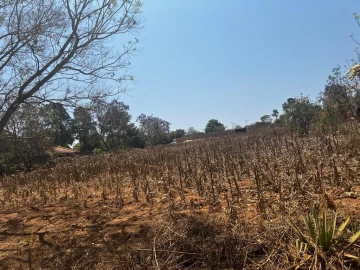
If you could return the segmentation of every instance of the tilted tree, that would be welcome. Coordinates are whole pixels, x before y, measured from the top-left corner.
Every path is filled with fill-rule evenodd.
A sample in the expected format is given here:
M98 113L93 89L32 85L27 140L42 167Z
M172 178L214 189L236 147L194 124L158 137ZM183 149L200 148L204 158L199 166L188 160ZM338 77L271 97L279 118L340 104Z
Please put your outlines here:
M124 90L122 82L133 78L123 71L130 65L129 58L135 50L136 38L130 42L126 40L130 33L134 33L139 28L140 18L141 0L0 0L0 135L10 118L21 104L31 102L42 102L51 101L73 106L85 99L94 99L115 94ZM118 36L117 47L113 48L112 41ZM103 79L112 84L103 87Z

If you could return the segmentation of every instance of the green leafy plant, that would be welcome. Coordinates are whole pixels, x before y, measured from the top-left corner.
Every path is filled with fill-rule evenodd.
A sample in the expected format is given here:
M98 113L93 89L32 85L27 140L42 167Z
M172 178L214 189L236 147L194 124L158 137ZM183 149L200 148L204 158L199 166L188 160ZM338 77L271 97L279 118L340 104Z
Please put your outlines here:
M103 150L98 148L96 148L93 150L93 154L99 154L103 153Z
M337 217L337 213L335 213L332 222L328 225L327 211L324 209L320 218L316 209L312 207L311 212L304 217L304 222L306 226L308 233L306 234L301 231L290 219L289 223L291 226L297 233L300 239L305 245L301 245L301 248L297 248L297 251L304 252L304 247L306 247L306 250L313 252L319 249L325 252L328 251L336 245L339 241L343 239L344 234L350 221L350 216L336 229ZM347 240L347 245L342 249L344 250L348 249L359 239L360 235L360 230ZM345 256L352 258L357 257L350 254L345 254ZM300 247L298 240L295 247Z

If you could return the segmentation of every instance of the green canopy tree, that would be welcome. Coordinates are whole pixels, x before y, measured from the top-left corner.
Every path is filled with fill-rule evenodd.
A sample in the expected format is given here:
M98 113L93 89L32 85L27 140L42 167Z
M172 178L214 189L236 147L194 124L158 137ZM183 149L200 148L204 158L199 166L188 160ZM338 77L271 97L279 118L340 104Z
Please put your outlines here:
M157 117L152 116L148 116L144 114L139 115L136 121L140 123L140 130L146 139L149 145L154 145L168 142L169 138L168 136L170 132L170 123L164 120Z
M301 134L304 135L308 134L310 130L310 126L315 122L321 111L321 107L317 104L310 100L310 98L301 95L300 97L293 98L289 98L282 106L284 113L284 118L286 118L286 122L290 125L291 128L297 131Z
M51 140L52 145L56 146L58 145L62 146L67 147L72 144L74 140L73 133L74 129L73 128L73 122L71 118L66 110L62 104L52 103L41 106L39 113L43 124Z
M5 169L8 165L17 164L23 167L27 170L31 170L34 164L40 162L45 162L48 158L47 151L51 145L48 138L46 130L39 116L39 107L35 104L22 104L12 116L6 126L3 134L0 139L0 176L7 171Z
M279 111L276 109L275 108L272 112L271 116L276 119L274 120L276 121L278 119L279 115Z
M98 128L100 136L105 139L107 147L111 149L116 149L120 147L128 146L128 136L133 136L135 130L134 128L134 124L131 123L131 116L129 113L129 107L122 102L113 99L110 103L103 100L99 100L93 103L92 107L94 111L94 119L96 123L96 127Z
M80 148L80 152L90 152L97 148L102 149L101 139L96 130L95 124L92 118L91 111L89 108L81 107L77 107L74 111L74 128L77 135L77 139L79 140Z
M354 107L354 102L359 101L358 96L358 90L351 87L351 83L346 76L341 73L341 68L342 67L338 66L333 69L332 73L329 77L326 85L324 91L320 93L320 100L326 112L331 112L331 118L335 117L342 121L348 120L352 117L356 117L356 113Z
M185 130L181 129L176 129L176 130L171 132L169 136L170 140L172 140L176 138L180 138L186 135L184 134L186 133Z
M205 128L205 133L220 132L221 132L225 131L225 126L217 120L216 119L213 119L209 120Z
M271 123L272 121L272 119L270 115L265 115L261 117L260 116L260 121L263 123Z

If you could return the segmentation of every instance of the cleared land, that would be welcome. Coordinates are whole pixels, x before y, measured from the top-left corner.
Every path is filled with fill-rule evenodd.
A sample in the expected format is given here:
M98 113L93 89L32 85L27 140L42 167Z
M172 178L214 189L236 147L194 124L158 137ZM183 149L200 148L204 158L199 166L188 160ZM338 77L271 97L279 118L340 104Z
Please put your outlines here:
M53 168L1 178L0 197L0 269L308 269L313 266L317 269L357 269L357 260L344 258L342 243L338 243L329 251L316 256L310 252L298 254L295 243L298 236L287 221L291 219L305 232L302 216L308 213L311 206L321 209L327 208L329 213L337 210L339 224L350 215L352 219L345 235L350 236L358 230L360 222L359 177L360 153L360 135L355 127L346 127L340 135L323 135L301 138L288 135L276 129L261 133L195 141L187 144L110 154L64 158L59 160ZM346 251L359 257L359 242Z

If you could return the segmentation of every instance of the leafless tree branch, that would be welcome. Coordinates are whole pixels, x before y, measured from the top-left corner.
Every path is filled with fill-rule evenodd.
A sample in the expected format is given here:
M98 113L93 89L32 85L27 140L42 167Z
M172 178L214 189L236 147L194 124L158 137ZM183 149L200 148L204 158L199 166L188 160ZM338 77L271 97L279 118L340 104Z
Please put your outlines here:
M135 0L25 0L0 0L0 134L20 104L36 99L45 102L57 101L66 105L76 106L81 100L113 95L124 91L123 82L132 78L125 73L130 64L129 57L134 54L138 40L128 41L117 48L111 46L112 41L123 34L134 33L141 27L141 0ZM100 89L96 91L94 87L98 86L104 80L110 84L108 90ZM117 83L121 87L114 87Z

